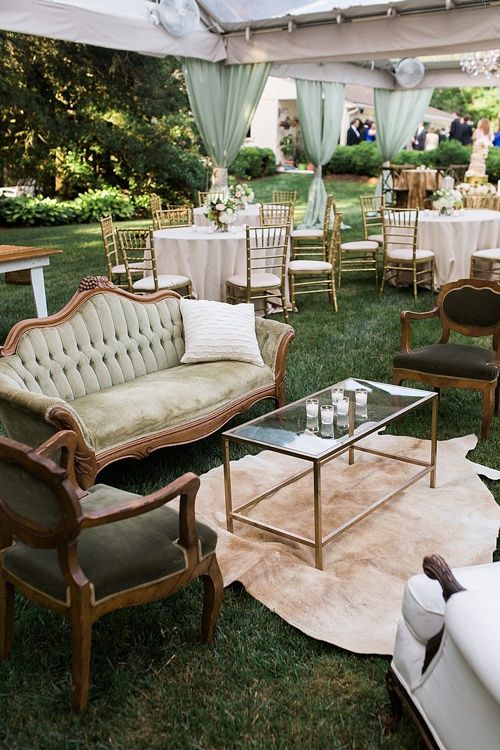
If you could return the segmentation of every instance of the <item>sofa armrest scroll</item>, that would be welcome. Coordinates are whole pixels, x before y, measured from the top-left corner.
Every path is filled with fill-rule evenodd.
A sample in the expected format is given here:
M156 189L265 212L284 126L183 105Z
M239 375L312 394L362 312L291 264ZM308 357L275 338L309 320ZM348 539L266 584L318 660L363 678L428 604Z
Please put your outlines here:
M294 329L290 326L277 321L261 318L255 318L255 324L256 334L259 347L264 361L278 376L284 368L284 364L289 346L295 334Z

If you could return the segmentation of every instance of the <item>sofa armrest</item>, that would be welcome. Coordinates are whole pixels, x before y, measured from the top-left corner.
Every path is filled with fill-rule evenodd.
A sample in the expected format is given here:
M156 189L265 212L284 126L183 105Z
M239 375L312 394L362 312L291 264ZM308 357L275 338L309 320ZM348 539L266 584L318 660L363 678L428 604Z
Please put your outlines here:
M68 421L74 424L75 430L87 444L90 448L91 444L90 435L78 415L67 402L62 399L15 388L2 387L0 391L0 419L10 437L21 442L34 446L38 446L56 432L64 428L60 423L59 415L67 415Z
M278 375L284 368L284 364L289 346L295 334L294 329L290 326L277 321L257 317L255 320L255 327L258 344L265 364L268 365Z

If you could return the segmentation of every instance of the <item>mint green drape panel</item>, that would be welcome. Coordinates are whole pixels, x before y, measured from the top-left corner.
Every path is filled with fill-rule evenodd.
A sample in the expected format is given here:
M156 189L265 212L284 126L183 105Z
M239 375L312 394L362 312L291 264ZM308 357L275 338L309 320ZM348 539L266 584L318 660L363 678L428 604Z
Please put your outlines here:
M431 100L433 89L417 89L393 90L374 88L375 118L377 125L377 143L384 162L389 162L405 145L410 139L423 119L425 111ZM376 191L381 193L381 180Z
M190 104L201 136L214 165L213 184L227 185L227 168L235 159L247 132L262 94L271 67L269 63L248 64L225 66L222 62L214 63L198 59L186 58L183 63L183 68Z
M322 166L328 162L333 154L338 143L343 112L345 88L344 84L328 82L296 79L298 112L305 153L307 157L315 166L314 177L309 190L306 213L301 227L308 228L322 226L326 200L326 191L322 178Z

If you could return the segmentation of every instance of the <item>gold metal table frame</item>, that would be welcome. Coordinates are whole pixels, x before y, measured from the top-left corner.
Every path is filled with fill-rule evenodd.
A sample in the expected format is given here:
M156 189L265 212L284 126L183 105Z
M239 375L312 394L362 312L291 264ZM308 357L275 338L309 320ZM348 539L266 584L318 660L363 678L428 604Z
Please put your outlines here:
M421 394L422 398L384 418L358 434L354 433L354 400L350 400L347 439L340 445L333 445L320 456L312 456L296 450L248 438L237 434L242 428L258 424L268 416L260 417L223 433L224 484L225 490L226 522L228 531L234 534L234 522L237 521L274 534L278 536L313 548L315 553L315 568L323 570L323 550L326 545L368 516L379 507L400 495L409 487L427 475L430 475L430 487L434 489L436 481L437 434L438 416L438 393L405 388L400 389L405 392L413 390L415 394ZM322 509L321 472L322 467L338 456L348 452L350 465L354 464L355 450L422 467L401 485L374 502L333 530L323 534ZM293 475L262 493L234 508L231 478L230 455L230 442L250 445L310 461L312 466ZM313 478L314 524L314 538L312 539L249 517L244 513L283 488L312 473ZM401 455L387 453L355 444L369 435L379 431L385 426L401 418L404 414L417 409L430 401L432 405L430 458L426 461ZM305 403L305 398L272 412L275 416L297 404ZM311 396L325 394L324 389ZM398 387L390 386L396 392ZM372 381L357 381L361 383Z

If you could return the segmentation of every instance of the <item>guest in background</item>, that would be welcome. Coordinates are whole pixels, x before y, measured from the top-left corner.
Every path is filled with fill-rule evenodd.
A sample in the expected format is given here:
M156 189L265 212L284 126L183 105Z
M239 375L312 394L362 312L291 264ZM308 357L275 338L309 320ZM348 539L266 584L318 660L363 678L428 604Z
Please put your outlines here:
M425 128L423 123L420 123L418 128L412 141L412 148L415 150L419 150L423 151L425 147L425 143L427 132Z
M460 140L457 130L463 123L463 118L455 111L452 113L453 119L450 125L450 129L449 136L450 140L457 139L455 140Z
M368 128L366 131L365 141L374 142L376 139L376 125L374 121L367 121L369 124Z
M346 143L348 146L357 145L361 142L362 138L361 130L362 128L361 120L359 118L355 118L352 122L347 132L347 139Z
M497 131L496 131L494 136L492 145L496 147L500 147L500 119L499 119Z
M425 151L428 151L437 149L439 145L439 136L434 127L430 127L425 137L424 148Z
M476 130L474 132L473 137L474 143L481 147L489 148L492 144L494 139L493 132L490 121L486 118L483 118L479 120Z
M448 132L445 127L443 127L440 129L439 136L439 143L441 143L447 140L448 140Z
M473 131L473 123L472 118L469 114L465 114L463 118L463 123L460 124L459 131L459 138L458 138L463 145L471 145L472 141Z

